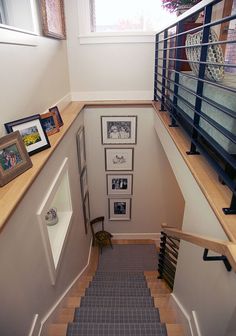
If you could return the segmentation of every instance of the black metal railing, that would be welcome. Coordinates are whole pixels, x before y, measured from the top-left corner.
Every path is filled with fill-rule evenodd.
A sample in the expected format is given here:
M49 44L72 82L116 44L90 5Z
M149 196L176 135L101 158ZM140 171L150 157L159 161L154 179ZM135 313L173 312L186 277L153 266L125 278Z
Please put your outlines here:
M160 253L159 252L158 267L159 277L157 278L163 279L165 280L171 289L173 289L176 269L177 262L178 256L179 244L180 240L177 238L172 237L163 232L161 232Z
M236 214L236 55L235 51L236 35L236 1L209 0L204 2L205 5L198 4L195 11L186 16L160 32L156 36L154 90L154 100L160 100L161 106L161 111L167 111L171 118L171 127L181 126L189 137L189 155L203 154L218 174L221 182L227 185L232 192L232 200L228 208L223 208L224 214ZM197 13L204 18L198 22L191 21L191 17ZM225 13L224 17L219 14L219 13Z

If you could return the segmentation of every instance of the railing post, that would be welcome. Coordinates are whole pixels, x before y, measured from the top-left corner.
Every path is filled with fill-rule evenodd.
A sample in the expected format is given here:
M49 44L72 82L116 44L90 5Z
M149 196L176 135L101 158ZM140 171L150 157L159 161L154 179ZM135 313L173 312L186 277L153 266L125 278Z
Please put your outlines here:
M163 268L165 256L166 242L166 236L164 232L161 232L161 237L160 250L158 264L158 270L159 274L158 278L161 279L163 278L163 272L164 266Z
M166 75L167 57L167 43L168 31L166 30L164 31L163 46L163 57L162 74L162 90L161 103L161 107L160 111L165 111L165 101L166 83Z
M158 55L159 51L158 47L159 39L159 34L156 34L155 41L155 59L154 76L154 101L157 101L158 100L157 91L157 87L156 89L157 84L158 74Z
M193 123L195 127L199 127L201 109L202 105L202 99L201 99L203 91L204 84L202 80L204 79L205 73L206 64L200 62L206 62L207 58L208 49L208 45L201 45L200 58L199 71L198 75L197 88L196 96L197 95L195 102L195 111L194 116ZM211 22L212 12L212 4L209 5L205 7L205 15L204 24L207 24ZM203 34L201 43L208 43L209 39L210 26L205 26L203 29ZM190 152L189 150L187 153L189 155L195 155L200 153L196 150L196 146L194 142L191 142ZM198 138L198 130L195 128L193 128L192 135L192 139L195 140Z

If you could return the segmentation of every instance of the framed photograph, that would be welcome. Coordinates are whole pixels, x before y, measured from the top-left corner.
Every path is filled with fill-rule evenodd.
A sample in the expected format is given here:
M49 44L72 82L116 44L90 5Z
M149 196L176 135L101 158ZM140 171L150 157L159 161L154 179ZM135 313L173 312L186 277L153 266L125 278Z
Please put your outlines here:
M50 143L49 142L48 137L42 126L41 120L39 114L38 114L28 117L24 118L10 122L5 124L5 127L8 133L13 132L18 130L20 133L23 141L26 147L27 151L29 155L32 155L50 147Z
M59 132L59 126L57 117L55 112L47 112L49 113L44 113L40 115L41 123L44 130L47 134L49 136L54 134L58 132Z
M101 116L102 142L102 144L136 144L137 140L137 116Z
M85 127L81 126L78 131L77 134L77 144L78 160L79 172L81 175L86 165L86 160L85 143L85 133L84 128Z
M108 171L132 171L133 169L133 161L134 149L132 148L105 148L105 170Z
M109 220L131 220L131 199L129 198L123 199L125 198L120 198L112 199L114 198L108 200L109 204Z
M87 175L87 170L85 166L81 174L80 179L81 189L82 199L84 199L86 194L88 190Z
M62 0L40 0L40 5L42 20L43 32L44 36L53 37L53 38L62 39L66 39L65 17L64 14L64 1Z
M89 193L87 192L83 201L83 211L84 219L85 231L86 235L88 231L88 227L90 222L90 212L89 197Z
M0 186L3 186L27 170L32 167L32 163L28 154L20 133L19 131L15 131L1 138L0 139Z
M56 115L58 122L59 127L63 126L63 124L64 124L58 108L59 107L56 106L49 108L49 112L54 112Z
M133 175L131 174L125 175L127 174L122 174L118 175L108 174L107 177L107 194L110 195L117 195L121 194L124 195L124 194L128 195L132 195L133 183Z

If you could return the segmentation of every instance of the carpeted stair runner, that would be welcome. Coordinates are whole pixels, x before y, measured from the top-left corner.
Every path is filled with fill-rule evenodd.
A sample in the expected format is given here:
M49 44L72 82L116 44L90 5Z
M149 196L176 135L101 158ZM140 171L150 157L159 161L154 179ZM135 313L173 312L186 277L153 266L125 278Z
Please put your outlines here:
M144 246L135 245L133 246L115 245L114 249L105 249L99 261L99 267L90 285L85 292L85 296L81 298L80 308L75 308L74 321L68 324L67 332L67 336L167 336L165 324L161 323L158 309L154 307L154 301L147 286L144 274L145 270L156 270L156 255L155 246L143 245ZM136 262L139 258L140 263Z

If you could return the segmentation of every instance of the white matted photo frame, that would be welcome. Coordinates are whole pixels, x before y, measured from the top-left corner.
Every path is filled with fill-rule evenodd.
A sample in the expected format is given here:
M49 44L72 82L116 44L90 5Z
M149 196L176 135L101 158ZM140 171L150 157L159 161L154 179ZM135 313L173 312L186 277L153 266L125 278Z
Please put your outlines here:
M81 189L82 199L84 199L86 195L87 191L88 192L87 171L86 167L85 166L81 174L80 179Z
M77 144L78 162L79 169L79 173L82 174L84 167L85 169L86 164L86 160L85 143L85 131L83 126L81 126L78 131L76 136Z
M0 187L1 187L8 183L19 175L23 173L27 170L32 167L32 163L21 136L20 131L16 131L11 133L0 138Z
M131 198L111 198L108 200L109 214L109 220L120 220L127 221L131 220Z
M101 116L101 132L102 144L137 144L137 116Z
M133 189L133 175L131 174L107 174L107 194L110 195L132 195Z
M9 122L4 124L7 131L9 133L16 131L20 132L22 139L26 147L27 151L30 156L48 148L51 147L46 131L43 128L42 122L39 114L38 114L16 120Z
M134 148L105 148L105 170L108 171L132 171L133 169Z
M88 228L90 221L90 210L89 197L89 193L87 192L84 199L83 200L83 212L84 218L85 232L87 235L88 229Z

